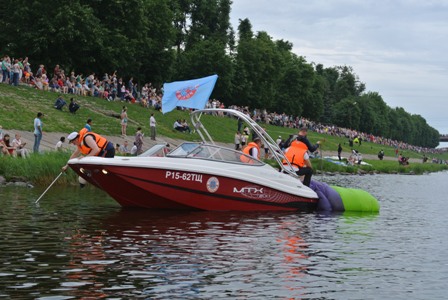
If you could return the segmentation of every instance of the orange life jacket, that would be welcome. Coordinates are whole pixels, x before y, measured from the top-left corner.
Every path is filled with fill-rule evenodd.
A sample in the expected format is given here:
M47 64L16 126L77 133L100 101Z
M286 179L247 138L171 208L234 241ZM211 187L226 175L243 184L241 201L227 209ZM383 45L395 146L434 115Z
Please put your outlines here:
M82 154L86 155L90 153L92 149L86 144L84 140L86 136L91 135L96 143L100 149L100 151L105 149L104 148L107 146L108 142L105 138L93 132L89 132L87 128L83 128L79 133L79 140L80 142L78 147L80 150Z
M286 159L290 162L291 165L294 165L299 167L300 168L304 166L305 166L305 162L304 157L305 153L307 150L307 146L303 142L295 141L293 141L287 150L285 154ZM283 160L283 164L287 164L286 160Z
M245 154L249 155L247 156L252 156L250 154L250 150L255 147L256 148L258 149L258 157L256 158L260 159L260 148L257 143L253 142L251 142L247 145L248 146L244 148L242 152ZM246 156L245 155L241 155L240 158L241 161L246 163L250 161L250 159Z

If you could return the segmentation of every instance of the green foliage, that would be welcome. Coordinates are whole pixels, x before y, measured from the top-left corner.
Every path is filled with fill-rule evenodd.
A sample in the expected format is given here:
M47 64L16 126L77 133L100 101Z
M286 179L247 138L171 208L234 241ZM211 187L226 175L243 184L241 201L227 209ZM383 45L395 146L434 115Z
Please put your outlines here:
M238 28L238 42L235 46L235 34L230 24L231 0L204 1L200 0L99 0L45 1L3 0L0 16L3 25L0 34L0 53L16 57L29 57L34 71L43 63L51 77L54 66L58 64L68 73L96 74L101 78L104 73L111 73L116 70L119 77L124 77L125 82L131 77L140 84L150 82L158 88L165 82L203 77L212 74L218 74L219 78L212 96L229 105L233 104L304 117L327 124L334 124L420 146L435 147L438 143L439 133L419 115L411 115L402 108L389 108L377 92L365 92L365 86L350 66L325 67L321 64L313 65L303 57L292 53L293 46L289 41L275 40L266 32L253 32L249 19L240 20ZM10 111L25 111L25 115L37 113L33 106L27 111L20 105Z

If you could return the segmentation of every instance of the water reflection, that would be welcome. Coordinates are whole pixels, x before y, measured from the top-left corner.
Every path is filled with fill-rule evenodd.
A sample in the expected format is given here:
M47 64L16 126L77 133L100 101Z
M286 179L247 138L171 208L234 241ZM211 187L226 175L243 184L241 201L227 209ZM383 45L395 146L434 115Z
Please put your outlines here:
M317 298L346 299L385 298L406 299L410 292L422 299L437 298L444 289L443 279L447 276L447 267L439 267L448 253L439 247L447 244L434 236L442 236L447 229L443 222L448 211L436 198L430 202L422 197L429 190L415 188L424 177L398 177L373 176L368 178L335 177L332 183L352 187L364 187L380 199L382 206L380 214L339 213L335 214L311 213L304 214L288 213L184 212L153 212L145 210L123 210L112 200L97 190L72 188L51 190L41 201L39 206L33 205L40 192L28 189L6 188L1 189L0 240L0 297L7 299L54 299L85 298L95 299L110 298L133 299L286 299ZM445 182L446 177L431 176L427 184L433 195L438 182ZM432 254L430 263L425 258L428 252ZM384 188L392 183L395 189ZM422 273L418 281L415 273Z

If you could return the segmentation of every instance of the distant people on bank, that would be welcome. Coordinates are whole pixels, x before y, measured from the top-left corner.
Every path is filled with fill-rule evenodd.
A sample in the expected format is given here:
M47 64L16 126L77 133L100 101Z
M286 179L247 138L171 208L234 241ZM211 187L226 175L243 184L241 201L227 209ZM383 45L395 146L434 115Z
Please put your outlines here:
M127 109L124 105L123 107L120 115L121 121L121 133L123 137L126 137L127 131L127 126L128 120Z
M403 153L400 153L398 157L398 159L399 165L403 165L404 166L409 165L409 157L406 157L401 154Z
M92 130L91 126L92 124L92 120L90 117L89 120L88 118L84 127L85 128L86 128L88 132L91 132Z
M137 156L138 148L135 142L134 143L130 151L130 154L133 156Z
M39 153L39 149L41 140L43 135L43 129L42 131L43 123L41 119L44 116L43 113L39 112L38 111L37 116L34 120L34 136L35 138L33 148L33 152L35 153Z
M93 132L89 132L84 128L77 132L73 132L68 135L67 139L69 144L72 144L76 146L76 149L69 158L71 159L83 156L96 156L100 157L113 158L115 155L115 149L114 144L102 136ZM61 169L65 172L68 167L68 163Z
M243 133L241 135L241 148L244 149L248 143L249 137L249 136L244 130Z
M13 146L17 154L17 156L19 156L23 158L28 158L30 155L28 149L25 148L26 142L22 142L21 137L21 135L16 133L15 136L15 137L12 142L12 146Z
M56 143L55 148L56 151L63 151L63 145L65 141L65 137L61 137L59 141Z
M306 144L300 140L299 141L299 136L296 140L292 141L289 147L285 151L285 156L286 160L283 160L283 164L287 165L287 159L291 165L298 176L304 176L303 181L303 185L310 186L311 179L313 172L312 166L308 152L308 148Z
M125 140L122 145L121 144L118 148L118 153L121 155L125 155L123 156L131 154L131 149L129 149L129 145L127 140Z
M381 149L378 154L378 158L381 160L383 160L384 156L384 151Z
M280 146L282 142L282 138L283 137L279 136L278 137L276 140L276 144L281 148Z
M154 116L154 113L151 113L150 120L149 119L150 127L150 136L151 140L156 140L156 124L157 124L156 120Z
M343 149L340 143L339 142L337 150L338 156L339 161L343 161L342 160L341 154Z
M185 120L187 119L183 119L181 123L181 124L184 128L185 131L188 131L188 133L191 133L191 130L189 126L187 121Z
M79 104L75 102L74 98L71 98L70 101L69 108L69 112L73 114L75 114L80 107L80 105Z
M180 132L184 132L187 130L182 125L180 121L181 120L176 120L173 125L173 129L174 129Z
M2 154L6 156L11 156L16 157L16 155L15 148L12 146L9 134L5 134L3 137L3 139L0 143L0 147L2 148Z
M362 157L361 153L357 150L356 149L352 149L352 152L348 159L348 163L349 165L353 165L357 164L360 165L362 161Z
M240 150L241 140L241 134L238 130L235 134L234 138L235 150Z
M65 100L63 99L62 95L59 95L55 102L54 107L57 109L62 111L62 109L66 104Z
M143 150L143 140L144 134L142 132L142 128L140 127L138 127L135 135L135 139L134 143L137 147L137 151L136 155L138 155L142 154Z

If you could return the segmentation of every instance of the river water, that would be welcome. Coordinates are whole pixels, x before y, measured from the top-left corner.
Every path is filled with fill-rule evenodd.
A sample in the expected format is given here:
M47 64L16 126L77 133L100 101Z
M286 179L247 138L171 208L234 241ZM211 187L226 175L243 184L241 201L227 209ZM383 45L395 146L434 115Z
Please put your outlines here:
M380 214L344 213L249 213L227 212L154 212L142 210L122 210L112 199L94 188L54 187L41 199L38 206L34 202L45 188L0 187L0 299L262 299L446 299L448 290L447 195L448 172L420 176L400 175L385 175L314 177L332 184L365 189L378 198L381 204Z

